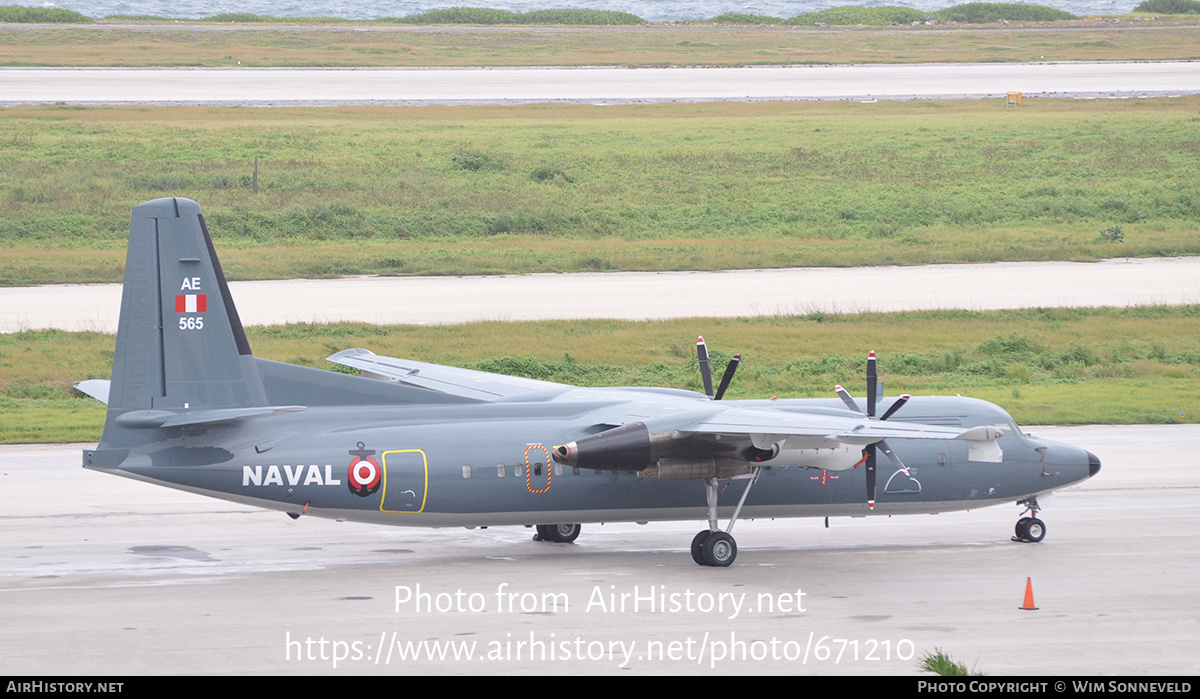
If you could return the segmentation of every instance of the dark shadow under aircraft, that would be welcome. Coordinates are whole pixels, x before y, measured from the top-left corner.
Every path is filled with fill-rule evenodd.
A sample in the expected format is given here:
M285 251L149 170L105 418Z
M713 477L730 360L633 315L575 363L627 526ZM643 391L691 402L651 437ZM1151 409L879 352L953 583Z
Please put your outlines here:
M79 389L108 403L102 441L82 456L87 468L287 513L395 525L430 527L537 526L536 540L570 543L584 522L708 520L691 544L692 557L700 565L729 566L738 555L732 525L744 517L821 517L936 513L1015 501L1028 511L1016 524L1016 541L1039 542L1046 534L1038 497L1097 474L1100 461L1086 450L1023 435L1003 408L963 396L878 398L874 354L868 360L868 396L858 401L838 386L837 398L814 400L721 400L737 363L732 363L714 392L706 347L697 343L706 393L664 388L587 388L379 356L360 348L339 352L328 359L361 370L362 377L254 358L198 206L187 199L163 198L134 208L111 381L82 381Z

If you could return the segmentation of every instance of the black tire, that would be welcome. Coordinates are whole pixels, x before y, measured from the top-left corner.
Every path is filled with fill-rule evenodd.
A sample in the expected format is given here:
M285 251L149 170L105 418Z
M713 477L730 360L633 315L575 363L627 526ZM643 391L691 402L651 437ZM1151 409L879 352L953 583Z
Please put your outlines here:
M577 523L573 524L565 524L551 525L549 528L553 536L552 540L561 543L571 543L575 541L581 533L581 525Z
M712 532L709 530L701 530L694 538L691 544L691 555L696 564L701 565L708 565L704 559L703 548L704 543Z
M1033 517L1026 525L1026 533L1025 540L1035 543L1040 542L1045 538L1046 532L1046 528L1045 523L1041 520Z
M715 567L728 567L736 560L737 551L736 542L732 536L724 532L717 531L710 534L705 541L703 547L703 556L707 565Z
M1028 523L1033 519L1029 517L1022 517L1017 521L1015 528L1015 534L1018 539L1025 540L1028 535L1026 530Z
M581 524L557 524L555 525L536 525L537 536L540 540L555 543L571 543L577 539L581 531Z

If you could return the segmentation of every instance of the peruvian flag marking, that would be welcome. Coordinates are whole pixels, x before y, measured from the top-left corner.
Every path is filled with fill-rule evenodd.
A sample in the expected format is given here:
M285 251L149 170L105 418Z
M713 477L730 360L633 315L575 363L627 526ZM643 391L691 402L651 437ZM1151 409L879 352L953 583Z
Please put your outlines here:
M175 295L175 309L177 313L187 313L206 312L206 294L185 294L185 295Z

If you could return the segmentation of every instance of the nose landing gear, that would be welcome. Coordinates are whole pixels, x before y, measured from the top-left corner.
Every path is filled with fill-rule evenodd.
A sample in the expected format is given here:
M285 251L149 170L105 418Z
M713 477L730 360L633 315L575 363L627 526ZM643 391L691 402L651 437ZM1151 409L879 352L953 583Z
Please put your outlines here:
M1019 541L1029 543L1035 543L1043 540L1046 533L1046 527L1044 522L1038 518L1034 517L1023 517L1017 521L1015 529L1016 536L1012 537L1014 541Z
M1015 535L1011 540L1026 543L1034 543L1041 542L1046 536L1046 524L1036 516L1040 510L1035 497L1017 504L1026 504L1026 513L1032 516L1022 516L1015 525Z

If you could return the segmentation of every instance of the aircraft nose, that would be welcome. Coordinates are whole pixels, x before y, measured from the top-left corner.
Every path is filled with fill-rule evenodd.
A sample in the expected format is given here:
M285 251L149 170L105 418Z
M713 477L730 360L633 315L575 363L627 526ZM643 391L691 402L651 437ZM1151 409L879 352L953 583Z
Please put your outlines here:
M1089 451L1085 451L1088 457L1089 469L1089 476L1094 476L1099 472L1101 464L1099 458Z

